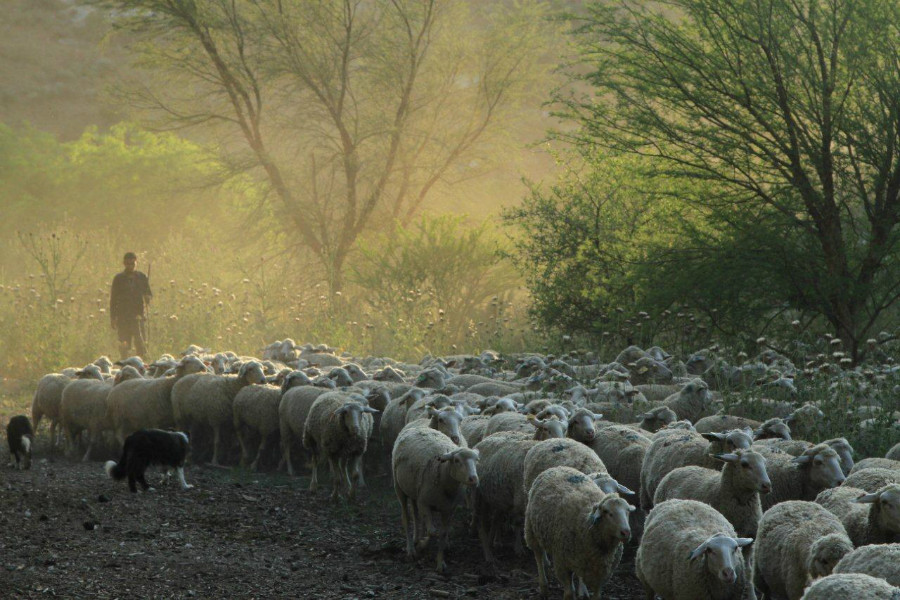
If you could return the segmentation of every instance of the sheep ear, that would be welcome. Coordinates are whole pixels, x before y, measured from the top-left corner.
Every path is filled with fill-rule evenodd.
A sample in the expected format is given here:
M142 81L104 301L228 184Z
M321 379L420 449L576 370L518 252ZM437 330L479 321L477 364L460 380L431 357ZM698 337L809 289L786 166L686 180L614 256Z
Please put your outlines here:
M711 442L716 441L721 441L726 438L726 434L718 432L708 432L700 434L705 439Z
M628 495L633 495L636 493L623 485L618 483L616 483L617 487L617 491L619 494ZM634 507L631 507L631 510L634 510Z
M735 538L736 544L737 542L738 547L745 547L749 545L754 541L753 538Z
M708 546L708 540L704 542L689 554L689 561L694 561L704 553Z
M741 431L743 431L749 435L751 435L751 437L754 433L753 429L750 427L745 425L745 426L741 428Z
M786 424L788 424L796 419L796 418L793 412L782 419Z
M762 428L761 428L751 432L754 438L755 438L762 435L764 432Z
M381 412L374 408L369 406L365 406L362 410L362 412L366 413L375 414Z
M596 420L600 420L602 419L604 415L601 413L592 413L592 419L596 421Z
M868 493L860 496L852 500L853 503L866 504L872 504L878 502L879 497L878 493Z
M449 452L442 455L438 456L438 461L443 463L448 461L452 459L453 457L453 452Z
M537 429L546 429L546 422L530 415L528 417L532 417L527 420Z
M813 457L809 455L802 455L794 458L791 462L795 464L802 465L809 463Z
M434 407L434 406L429 405L427 408L427 412L428 416L433 417L437 416L440 413Z
M727 454L715 454L714 457L719 460L729 463L734 463L739 462L740 458L737 454L729 453Z
M340 407L336 410L334 414L337 415L341 415L347 412L348 412L349 406L348 404L344 404L344 405Z

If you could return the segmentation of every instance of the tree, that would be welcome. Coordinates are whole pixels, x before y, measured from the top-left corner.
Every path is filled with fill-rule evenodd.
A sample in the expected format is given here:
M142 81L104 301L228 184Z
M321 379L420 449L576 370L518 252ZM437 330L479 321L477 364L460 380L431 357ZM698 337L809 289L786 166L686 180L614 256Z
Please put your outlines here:
M746 291L768 298L773 308L780 298L799 310L822 316L835 330L854 359L860 358L861 343L900 296L896 227L900 211L900 4L892 0L675 0L659 4L628 1L593 3L575 34L588 72L575 78L592 86L593 96L558 92L561 113L578 124L577 130L559 134L561 138L648 157L663 175L702 181L710 187L709 195L680 195L680 200L701 212L709 227L665 258L687 273L689 264L726 264L732 273L767 260L768 273L763 281L748 277L736 282Z
M234 170L259 173L270 194L269 207L298 246L311 250L323 266L332 292L341 288L346 259L363 233L397 221L407 224L418 215L434 185L479 174L486 164L479 153L501 130L520 97L528 90L541 49L538 34L546 21L539 3L468 3L433 0L161 0L102 0L102 4L117 8L117 25L137 37L133 46L142 75L151 73L150 81L129 95L131 103L158 116L157 126L217 128L221 146Z

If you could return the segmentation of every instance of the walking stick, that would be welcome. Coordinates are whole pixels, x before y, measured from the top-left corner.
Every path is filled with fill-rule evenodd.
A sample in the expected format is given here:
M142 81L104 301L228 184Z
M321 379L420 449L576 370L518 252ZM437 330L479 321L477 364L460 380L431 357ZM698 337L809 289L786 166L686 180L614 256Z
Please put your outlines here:
M151 312L149 304L147 308L146 321L146 337L145 344L146 352L149 356L150 352L150 348ZM150 280L152 268L152 262L148 262L147 280L148 286L148 290L150 285Z

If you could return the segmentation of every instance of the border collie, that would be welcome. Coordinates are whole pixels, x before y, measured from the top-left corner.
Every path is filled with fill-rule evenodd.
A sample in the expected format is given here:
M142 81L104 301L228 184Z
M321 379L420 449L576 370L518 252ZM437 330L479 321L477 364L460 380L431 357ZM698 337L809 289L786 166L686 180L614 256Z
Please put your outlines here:
M144 491L152 490L144 476L145 471L149 465L160 465L169 470L176 470L183 490L194 488L186 482L184 476L184 465L189 449L189 439L186 433L165 431L157 429L142 429L128 436L125 441L122 456L119 462L107 461L103 467L111 479L120 480L127 476L130 492L137 493L136 482L141 484Z
M10 453L10 458L9 467L14 466L19 469L30 469L32 456L32 450L34 435L31 423L27 416L19 415L11 418L6 429L7 437Z

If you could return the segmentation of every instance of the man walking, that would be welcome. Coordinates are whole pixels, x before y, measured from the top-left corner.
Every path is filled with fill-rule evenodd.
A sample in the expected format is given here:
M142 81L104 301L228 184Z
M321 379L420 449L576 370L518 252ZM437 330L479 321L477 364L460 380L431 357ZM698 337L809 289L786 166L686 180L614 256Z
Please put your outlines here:
M137 354L146 358L145 309L152 296L147 275L136 270L137 258L133 252L127 252L124 256L123 262L125 269L113 278L110 296L110 315L112 328L117 331L121 358L125 359L131 355L132 340Z

